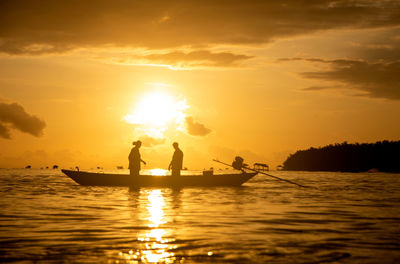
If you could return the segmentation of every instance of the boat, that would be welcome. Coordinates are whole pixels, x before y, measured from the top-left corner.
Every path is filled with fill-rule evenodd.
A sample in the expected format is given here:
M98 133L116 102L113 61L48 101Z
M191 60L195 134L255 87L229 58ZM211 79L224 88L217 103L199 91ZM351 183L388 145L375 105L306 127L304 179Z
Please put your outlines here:
M206 171L198 175L193 174L185 175L175 178L165 175L161 176L157 175L140 175L134 182L132 178L129 174L104 173L94 172L89 172L64 169L61 171L77 183L86 186L124 186L147 187L179 187L202 186L239 186L255 176L259 172L247 172L235 173L231 172L227 173L217 173L215 174L209 171Z

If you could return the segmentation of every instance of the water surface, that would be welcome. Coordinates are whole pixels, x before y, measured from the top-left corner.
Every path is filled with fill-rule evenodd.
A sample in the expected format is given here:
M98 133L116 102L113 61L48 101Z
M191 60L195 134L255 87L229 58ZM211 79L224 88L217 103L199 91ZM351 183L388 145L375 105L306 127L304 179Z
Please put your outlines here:
M125 187L86 187L78 185L57 170L14 170L0 169L0 262L43 263L351 263L400 263L400 174L370 173L281 172L270 173L312 187L306 189L259 175L241 187L190 188L177 189L161 188L142 188L135 191Z

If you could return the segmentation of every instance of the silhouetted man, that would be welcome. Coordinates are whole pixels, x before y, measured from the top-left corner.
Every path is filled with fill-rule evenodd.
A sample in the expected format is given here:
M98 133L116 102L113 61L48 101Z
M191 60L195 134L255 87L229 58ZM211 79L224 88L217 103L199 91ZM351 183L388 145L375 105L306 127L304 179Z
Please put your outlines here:
M179 144L176 142L175 141L172 145L175 150L173 155L171 163L169 165L168 170L172 169L171 175L174 177L178 177L180 176L180 172L182 168L183 160L183 153L179 148Z
M139 150L142 144L140 140L139 140L132 143L135 147L132 148L128 158L129 162L130 175L136 180L139 175L139 172L141 168L141 162L145 164L147 163L141 159L141 156Z

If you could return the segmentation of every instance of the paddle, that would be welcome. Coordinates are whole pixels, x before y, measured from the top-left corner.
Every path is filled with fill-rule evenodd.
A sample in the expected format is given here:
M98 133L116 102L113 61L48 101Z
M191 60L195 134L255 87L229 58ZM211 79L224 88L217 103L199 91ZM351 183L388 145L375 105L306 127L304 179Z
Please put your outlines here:
M256 172L266 175L270 177L272 177L278 180L284 181L298 186L301 187L306 188L310 188L307 186L305 186L291 181L286 179L283 179L279 177L265 173L265 172L260 171L246 167L242 167L245 169ZM230 164L228 164L220 161L216 159L213 159L213 161L223 164L227 166L234 167Z

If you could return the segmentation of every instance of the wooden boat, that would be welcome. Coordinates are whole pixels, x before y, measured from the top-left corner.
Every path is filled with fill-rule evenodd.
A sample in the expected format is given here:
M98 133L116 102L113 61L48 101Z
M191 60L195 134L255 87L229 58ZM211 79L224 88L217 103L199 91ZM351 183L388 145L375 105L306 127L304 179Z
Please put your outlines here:
M134 181L129 174L120 174L104 173L67 170L63 169L62 172L79 184L87 186L127 186L150 187L174 187L197 186L239 186L250 179L255 176L258 172L227 173L222 174L204 173L201 175L183 175L174 179L170 176L140 175L139 178Z

